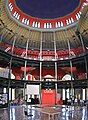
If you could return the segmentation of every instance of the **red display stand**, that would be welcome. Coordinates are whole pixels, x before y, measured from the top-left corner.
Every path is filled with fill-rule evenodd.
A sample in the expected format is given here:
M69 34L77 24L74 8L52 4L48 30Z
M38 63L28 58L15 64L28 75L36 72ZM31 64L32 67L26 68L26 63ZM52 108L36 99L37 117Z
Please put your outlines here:
M41 96L41 101L43 105L55 105L56 101L56 93L55 89L53 90L46 90L42 89Z

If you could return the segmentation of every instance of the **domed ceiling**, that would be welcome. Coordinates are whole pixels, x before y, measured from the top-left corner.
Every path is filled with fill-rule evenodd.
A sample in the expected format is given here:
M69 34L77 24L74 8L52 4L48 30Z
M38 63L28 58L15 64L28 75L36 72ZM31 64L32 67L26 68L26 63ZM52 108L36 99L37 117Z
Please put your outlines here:
M15 0L17 7L23 12L33 17L35 17L45 19L52 19L65 16L71 13L75 10L77 9L81 2L80 0Z
M42 50L49 50L53 51L54 49L54 40L56 43L56 48L58 51L61 50L68 50L68 41L69 41L71 49L73 49L78 48L82 46L81 42L75 31L77 30L77 27L79 27L79 30L82 36L86 47L88 47L88 11L88 0L42 0L17 0L6 0L7 4L5 4L3 0L1 0L0 5L1 10L0 21L0 38L1 42L6 43L6 47L5 50L7 51L9 47L8 48L7 44L13 45L14 37L15 36L16 37L15 44L16 47L19 48L25 49L27 44L28 39L29 41L28 49L35 50L39 50L41 45L41 40L42 42ZM84 6L87 5L87 10L84 11L84 13L83 15L81 9L86 7ZM82 14L80 25L76 24ZM2 47L3 50L3 48L2 43L0 47ZM73 23L75 23L75 24L73 28Z
M75 23L79 20L81 13L81 11L84 6L88 1L86 0L37 0L39 1L35 0L8 0L7 5L7 7L12 17L13 18L18 21L22 24L28 26L28 27L45 29L53 29L62 28L68 26L69 26Z

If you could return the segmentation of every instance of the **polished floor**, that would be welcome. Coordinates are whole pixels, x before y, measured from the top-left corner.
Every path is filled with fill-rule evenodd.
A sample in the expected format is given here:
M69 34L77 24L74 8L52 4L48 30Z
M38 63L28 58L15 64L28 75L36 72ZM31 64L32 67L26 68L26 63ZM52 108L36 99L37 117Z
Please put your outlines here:
M59 106L51 107L47 106L49 107L45 106L47 107L35 106L10 106L10 109L6 108L2 109L0 109L0 120L88 120L88 109L85 105L84 107L70 106L66 107L68 106Z

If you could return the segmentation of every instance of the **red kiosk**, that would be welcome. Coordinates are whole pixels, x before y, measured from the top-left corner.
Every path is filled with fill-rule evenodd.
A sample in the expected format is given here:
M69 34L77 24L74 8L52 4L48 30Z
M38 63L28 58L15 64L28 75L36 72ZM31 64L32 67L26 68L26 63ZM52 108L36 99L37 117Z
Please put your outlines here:
M47 75L46 78L45 76L41 86L41 103L44 105L55 105L56 104L57 92L55 84L54 80L55 81L56 80L52 77L48 77L47 79Z

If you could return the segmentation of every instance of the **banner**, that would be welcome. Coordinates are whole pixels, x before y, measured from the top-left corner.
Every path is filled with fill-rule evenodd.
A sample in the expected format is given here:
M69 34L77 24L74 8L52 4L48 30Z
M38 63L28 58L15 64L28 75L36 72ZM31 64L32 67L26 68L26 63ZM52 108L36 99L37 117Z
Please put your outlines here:
M9 69L5 68L1 68L0 66L0 77L8 78L9 73Z

